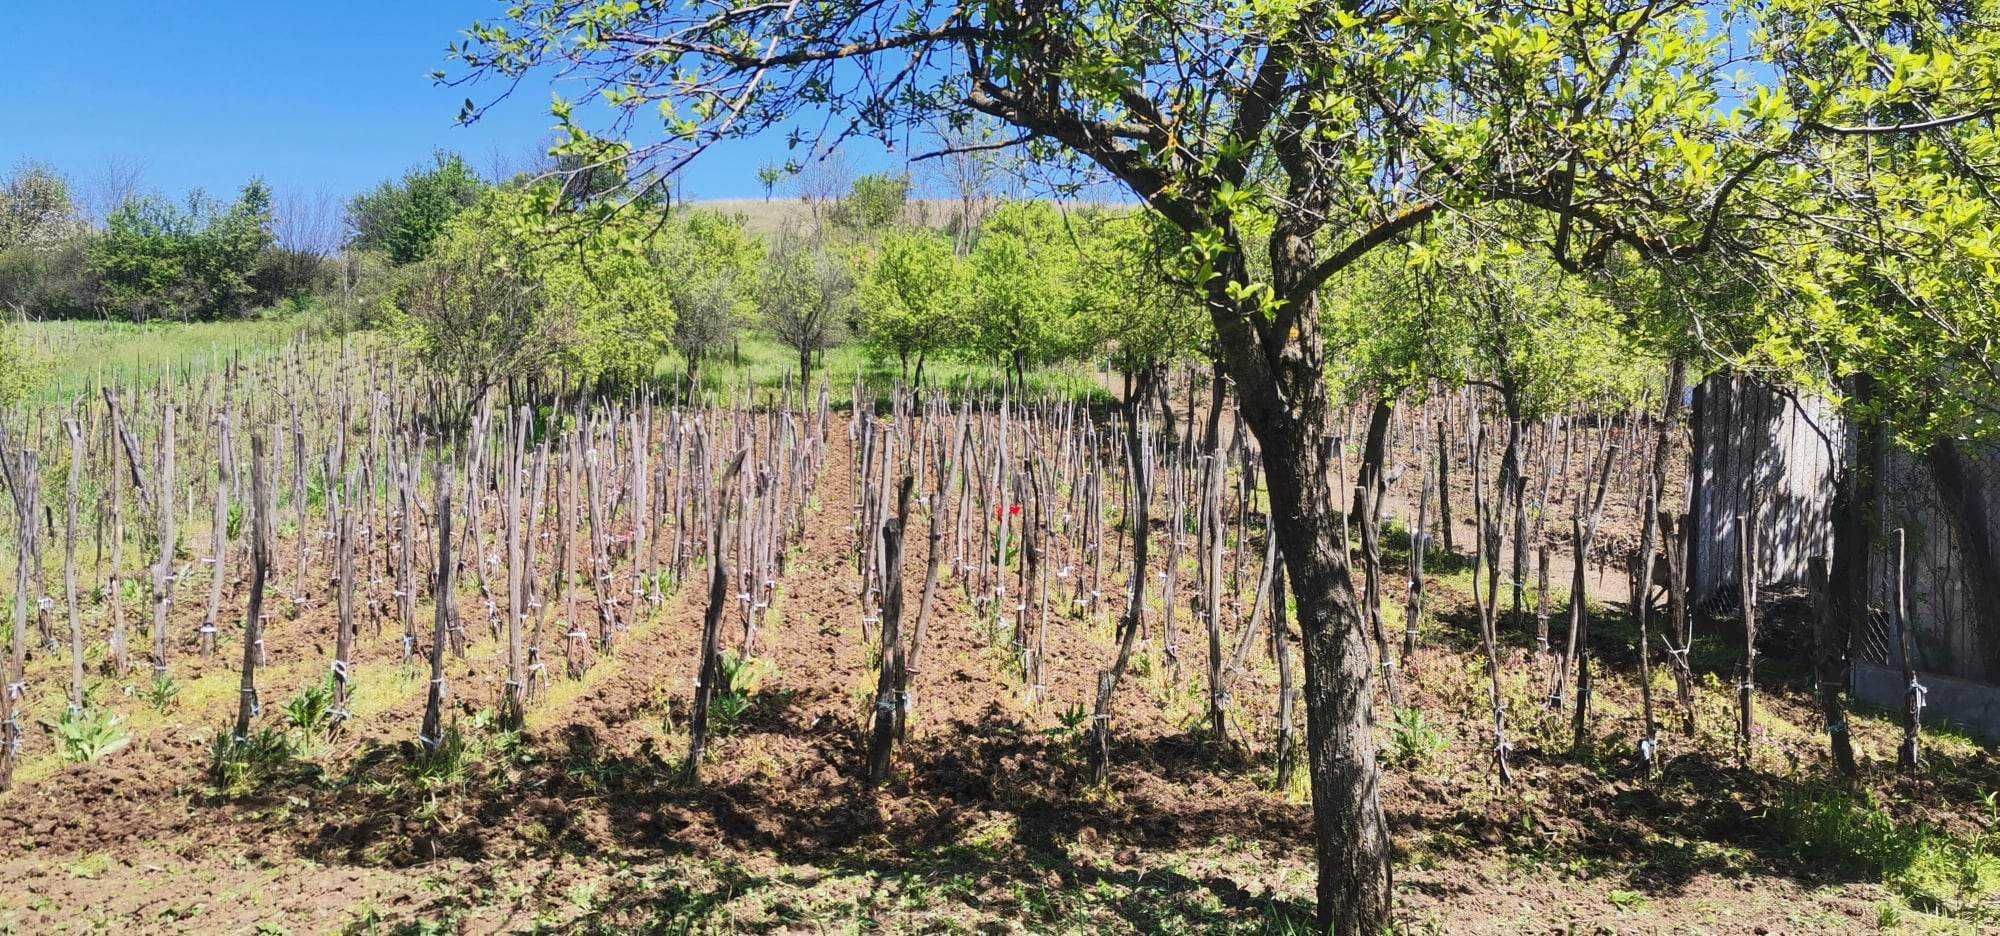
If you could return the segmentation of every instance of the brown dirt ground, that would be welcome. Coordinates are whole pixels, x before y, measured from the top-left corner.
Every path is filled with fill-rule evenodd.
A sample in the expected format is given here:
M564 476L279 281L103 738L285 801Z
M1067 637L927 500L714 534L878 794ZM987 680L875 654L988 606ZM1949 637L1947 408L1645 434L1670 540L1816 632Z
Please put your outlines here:
M1183 670L1176 678L1150 646L1119 694L1114 779L1105 789L1087 787L1075 716L1112 652L1108 616L1052 616L1044 698L1031 704L1017 672L949 577L915 692L917 712L890 786L872 793L859 782L873 664L860 636L844 449L835 447L759 648L776 668L744 719L716 740L697 785L678 778L704 590L682 587L579 681L555 678L513 752L483 746L464 779L427 795L404 767L422 705L422 677L403 668L394 624L362 641L355 720L340 740L248 797L225 801L206 788L207 744L235 702L231 645L206 662L185 649L176 666L184 697L164 716L129 698L134 744L96 763L58 767L37 732L21 784L0 798L0 926L23 932L823 932L1182 932L1285 931L1307 920L1312 880L1309 817L1302 790L1270 787L1273 671L1264 654L1235 693L1239 749L1201 735L1201 642L1183 630ZM1801 861L1779 837L1768 808L1820 775L1818 720L1778 663L1753 767L1732 764L1726 694L1712 682L1701 693L1696 737L1664 729L1665 771L1648 781L1631 769L1639 697L1627 640L1605 627L1593 745L1570 751L1566 718L1540 712L1545 666L1512 623L1505 667L1517 781L1504 789L1489 779L1485 678L1463 601L1444 592L1410 685L1444 747L1428 757L1400 760L1391 744L1382 798L1397 845L1397 928L1412 932L1862 933L1881 926L1889 892L1869 875L1827 873ZM1903 780L1882 770L1898 729L1885 717L1857 716L1856 734L1871 767L1865 783L1919 818L1975 830L1977 794L2000 787L1992 752L1962 742L1937 748L1931 780ZM266 718L327 658L330 612L315 597L271 629ZM470 734L502 667L490 638L452 666L458 718ZM60 686L59 659L38 654L35 685ZM912 591L921 580L922 548L910 549ZM1768 652L1781 659L1788 633L1778 625ZM59 710L60 698L35 697L36 713ZM1912 926L1958 925L1916 914ZM477 639L480 603L465 608Z

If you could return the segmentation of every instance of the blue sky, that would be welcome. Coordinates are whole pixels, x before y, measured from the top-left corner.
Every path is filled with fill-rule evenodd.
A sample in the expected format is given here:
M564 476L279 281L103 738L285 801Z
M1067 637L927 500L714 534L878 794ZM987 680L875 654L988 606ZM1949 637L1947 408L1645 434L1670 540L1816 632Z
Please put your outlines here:
M0 171L26 158L48 162L84 186L112 158L140 165L145 189L175 196L197 187L225 196L259 175L281 193L324 193L343 198L425 161L436 148L457 150L483 173L498 163L522 164L549 134L548 85L524 85L514 97L473 127L455 127L454 118L466 91L435 86L427 75L445 64L445 47L470 22L505 9L497 0L349 0L287 3L201 0L170 3L103 0L95 3L13 3L0 36ZM776 135L714 149L687 171L682 189L689 198L761 197L754 170L765 161L784 161L784 141ZM880 160L863 153L854 160L864 170Z

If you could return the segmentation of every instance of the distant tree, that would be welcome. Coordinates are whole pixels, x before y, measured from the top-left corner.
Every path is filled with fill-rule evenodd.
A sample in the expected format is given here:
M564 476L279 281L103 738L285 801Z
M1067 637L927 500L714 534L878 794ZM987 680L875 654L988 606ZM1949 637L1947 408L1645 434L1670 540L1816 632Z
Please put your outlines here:
M144 169L143 163L129 157L113 156L103 161L83 182L83 202L88 220L97 225L102 226L112 213L142 193Z
M86 227L67 180L48 166L34 162L22 162L0 184L0 250L22 247L49 247L82 234Z
M1138 386L1149 383L1167 366L1199 356L1214 340L1207 314L1191 286L1174 278L1170 266L1182 240L1157 214L1145 210L1119 213L1094 212L1074 223L1082 244L1078 275L1078 307L1087 322L1079 338L1106 353L1114 367Z
M697 381L704 361L731 345L755 308L753 289L762 253L761 244L745 230L741 218L698 208L672 213L656 251L656 260L675 309L672 343L686 362L689 383Z
M969 259L970 285L966 310L970 320L966 335L975 353L1004 361L1014 381L1023 379L1029 367L1062 361L1086 350L1093 342L1077 266L1081 248L1071 229L1051 204L1040 201L1011 203L994 211Z
M90 265L104 281L107 304L136 320L170 315L186 320L224 317L241 313L257 295L249 279L271 244L272 200L269 188L258 180L247 185L234 203L225 206L197 191L181 206L155 198L137 199L111 213L103 234L92 243Z
M771 163L766 163L758 168L758 179L764 190L764 197L767 202L771 199L776 184L785 178L786 171L783 165Z
M810 383L815 357L832 345L843 335L843 310L855 287L852 265L821 234L781 231L773 244L757 298L770 332L797 355L802 385Z
M102 280L91 264L93 239L83 235L49 247L0 250L0 311L17 318L54 318L82 316L97 313L102 308Z
M431 168L410 170L400 181L383 183L373 190L355 197L348 205L349 246L357 249L381 251L398 265L424 259L451 220L476 201L485 185L467 163L457 154L438 152Z
M906 175L870 174L856 179L846 197L831 210L831 220L837 226L861 235L875 235L901 223L907 207L910 181Z
M272 232L274 243L263 255L251 277L260 304L273 304L288 298L331 292L341 268L330 261L339 246L340 206L332 196L322 192L309 194L294 193L280 199L273 213Z
M927 357L953 345L959 329L954 327L955 314L964 297L966 278L965 262L955 255L951 239L931 230L901 230L885 235L859 286L860 318L864 342L872 352L898 359L903 377L910 378L910 361L915 361L914 381L921 385Z
M416 359L480 388L512 379L562 375L577 379L626 383L646 377L670 344L675 319L665 276L657 260L662 217L639 210L604 211L581 227L563 210L561 186L546 182L529 188L490 188L475 205L448 224L431 257L412 267L391 296L389 331Z
M812 158L792 169L793 179L801 199L808 208L812 226L817 228L826 224L838 202L852 190L855 172L844 151L837 148Z
M78 316L97 306L97 281L88 268L89 229L65 179L44 165L25 161L0 182L0 308L17 317Z
M948 224L959 256L969 255L978 229L993 206L995 182L1001 171L992 148L998 133L984 122L972 120L961 130L946 125L939 134L943 147L940 157L931 163L936 176L951 190L958 208Z

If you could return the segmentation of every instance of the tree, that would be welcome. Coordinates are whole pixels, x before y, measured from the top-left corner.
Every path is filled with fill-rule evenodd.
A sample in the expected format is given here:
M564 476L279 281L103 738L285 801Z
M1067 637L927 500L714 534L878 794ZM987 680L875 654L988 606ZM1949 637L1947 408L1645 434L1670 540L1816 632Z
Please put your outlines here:
M253 181L226 207L198 191L190 194L183 206L152 197L132 201L110 214L103 234L92 243L90 264L104 282L107 301L137 320L172 314L184 319L218 318L242 313L258 295L249 278L272 243L272 193L261 181Z
M995 201L993 188L1000 169L995 160L994 147L1004 144L1004 139L997 141L990 121L972 121L960 130L947 124L938 133L942 148L932 170L952 193L957 203L957 209L947 225L954 237L954 247L961 256L969 254L977 232Z
M760 166L757 172L758 180L764 191L764 199L768 202L771 198L776 185L786 177L786 169L780 164L766 163Z
M48 248L82 235L88 229L66 179L47 166L33 162L22 162L0 184L0 251L22 248Z
M949 237L927 229L889 232L881 241L859 287L862 339L873 353L898 359L903 377L911 379L910 364L915 358L914 382L921 385L927 357L950 347L958 334L954 316L962 300L966 279L965 265L954 252Z
M1857 11L1820 0L1752 0L1720 11L1698 0L1602 0L1530 9L1415 0L1339 4L1157 3L1137 9L1086 4L961 6L917 0L889 4L836 0L806 9L777 5L576 5L565 0L528 0L455 49L469 77L516 78L541 67L599 79L591 105L554 108L567 131L589 136L591 115L621 138L646 115L661 114L661 135L633 146L634 157L677 167L720 139L796 124L802 111L830 112L828 142L863 132L891 144L908 129L986 114L1019 128L1047 161L1097 171L1124 186L1188 236L1187 260L1215 328L1217 351L1260 446L1279 539L1301 613L1321 928L1345 933L1380 929L1390 912L1390 844L1380 808L1368 661L1332 492L1320 289L1333 275L1445 210L1506 201L1553 217L1547 251L1566 269L1601 266L1621 247L1654 264L1714 255L1761 267L1774 234L1813 222L1799 213L1796 187L1829 187L1810 167L1831 152L1853 152L1875 137L1938 133L1994 115L1995 10L1943 3L1871 4ZM1876 120L1884 102L1922 108L1915 119ZM675 78L634 87L633 70ZM1245 237L1266 221L1268 237Z
M634 209L601 211L588 225L578 225L564 210L562 188L547 183L523 189L488 189L475 205L448 224L430 258L413 267L393 292L390 331L414 357L481 390L510 379L565 375L580 380L627 382L648 376L660 356L670 347L674 318L668 287L657 260L659 218Z
M854 169L845 152L837 147L809 158L804 163L793 167L792 176L800 197L808 208L812 227L819 228L826 224L842 198L848 195L852 188L855 177Z
M847 196L830 213L834 225L862 236L873 236L902 223L908 202L910 179L906 176L883 174L869 174L855 179Z
M376 189L355 197L349 204L347 222L352 232L347 245L355 249L381 251L398 265L425 259L451 220L476 202L485 185L459 155L440 151L433 156L433 167L412 169L399 182L383 182Z
M741 217L703 209L676 211L669 216L655 255L675 311L671 343L684 359L690 384L697 383L703 362L730 346L755 309L754 283L763 252L760 243L745 230Z
M970 349L988 358L1004 361L1014 381L1024 380L1028 368L1076 357L1095 342L1077 268L1083 249L1065 218L1047 201L1031 201L1006 204L993 213L968 261L969 275L966 310Z
M802 386L810 385L815 356L829 347L842 335L842 314L854 288L852 263L820 234L806 234L791 230L781 231L772 246L757 298L766 323L774 335L797 355Z
M0 251L0 311L19 318L49 318L82 316L100 311L103 295L102 282L91 264L93 238L80 237L44 247L21 247Z

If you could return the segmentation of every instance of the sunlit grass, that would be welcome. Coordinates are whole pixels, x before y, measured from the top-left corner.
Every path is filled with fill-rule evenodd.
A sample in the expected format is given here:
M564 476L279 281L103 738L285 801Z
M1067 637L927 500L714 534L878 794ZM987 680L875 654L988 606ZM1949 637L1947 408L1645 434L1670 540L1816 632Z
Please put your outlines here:
M698 373L701 391L709 401L724 405L741 402L746 385L757 404L767 403L790 380L796 394L798 362L796 353L771 337L748 334L725 353L705 363ZM883 395L905 377L894 360L875 360L859 344L849 343L827 350L816 363L813 378L816 387L823 378L828 382L830 403L839 408L850 404L857 374L868 392ZM1097 402L1110 399L1093 367L1086 363L1034 370L1026 377L1029 395L1073 396ZM1005 379L1004 370L996 364L940 358L929 359L924 368L924 385L998 393ZM677 354L663 357L655 368L655 377L670 386L685 383L686 364Z
M274 317L216 322L158 322L141 324L115 321L31 321L20 326L27 343L36 356L40 379L29 395L28 403L50 403L95 393L104 385L141 385L165 377L219 369L233 358L254 358L277 353L302 328L302 317Z

